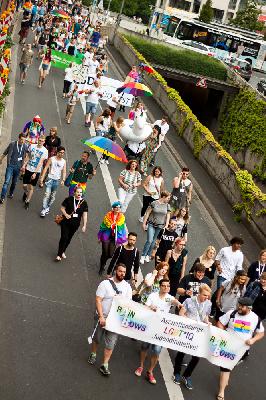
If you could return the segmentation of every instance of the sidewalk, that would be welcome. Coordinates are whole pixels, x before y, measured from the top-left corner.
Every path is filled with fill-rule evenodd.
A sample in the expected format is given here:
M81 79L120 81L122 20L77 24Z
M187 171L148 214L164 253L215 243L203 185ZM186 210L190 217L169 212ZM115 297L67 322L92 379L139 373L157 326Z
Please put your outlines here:
M179 166L187 166L190 168L195 191L205 206L221 232L228 242L232 236L240 236L244 239L243 251L247 259L247 263L257 259L260 247L255 240L244 224L235 221L231 206L219 189L214 181L205 170L200 163L194 156L187 144L177 134L174 127L170 125L170 129L167 135L167 141L166 145L174 156ZM117 68L124 78L129 73L130 68L116 48L112 45L108 44L108 51ZM165 113L157 103L153 97L143 97L143 101L148 109L153 120L161 118Z

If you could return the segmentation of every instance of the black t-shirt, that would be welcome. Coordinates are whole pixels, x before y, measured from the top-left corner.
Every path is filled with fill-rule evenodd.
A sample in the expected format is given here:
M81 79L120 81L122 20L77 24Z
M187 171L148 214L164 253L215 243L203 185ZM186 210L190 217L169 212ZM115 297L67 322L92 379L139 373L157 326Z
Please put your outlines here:
M252 263L251 264L248 269L248 273L247 274L250 279L250 280L249 284L254 281L258 280L262 272L266 272L266 265L262 265L257 261Z
M162 262L163 260L164 262L166 254L168 250L172 249L173 244L175 240L178 236L176 232L175 231L171 231L167 229L161 229L161 231L160 231L157 239L160 240L159 246L156 252L156 256L158 256Z
M131 250L129 250L125 249L124 245L118 246L114 253L107 271L107 274L113 274L115 266L119 263L123 263L126 267L126 271L125 280L130 280L132 275L132 269L134 270L134 274L138 274L139 268L139 251L135 248Z
M216 271L216 267L215 262L211 265L211 267L205 269L205 276L211 280L213 280ZM189 272L192 273L194 272L196 264L200 262L200 258L197 258L191 268Z
M74 226L79 227L83 213L84 212L88 212L88 205L86 201L82 199L81 201L75 200L74 196L70 196L63 201L62 206L65 207L67 215L68 214L72 214L72 215L71 219L66 219L65 217L62 223L65 223L70 224ZM74 213L74 203L76 207L76 211ZM77 217L74 215L77 214Z
M263 290L261 286L261 289L258 295L254 301L253 306L253 311L258 315L261 320L264 320L266 317L266 290Z
M49 34L43 32L40 37L39 40L39 45L45 45L49 39Z
M199 291L199 287L203 284L207 284L210 288L211 287L211 283L209 279L205 276L200 280L193 275L189 274L185 276L184 276L180 282L178 288L183 288L181 289L187 290L191 289L193 292L193 296L198 295ZM187 295L182 296L180 295L179 297L179 301L182 303L188 298L191 296L185 296Z

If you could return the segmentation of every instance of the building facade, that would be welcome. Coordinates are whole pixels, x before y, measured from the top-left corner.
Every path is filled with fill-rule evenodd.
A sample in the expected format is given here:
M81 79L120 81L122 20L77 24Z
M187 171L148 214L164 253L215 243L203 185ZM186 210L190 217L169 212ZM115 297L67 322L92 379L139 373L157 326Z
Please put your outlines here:
M198 17L202 7L206 2L208 0L157 0L154 12L154 20L157 24L162 22L168 16L177 16L181 17L194 18ZM212 5L214 12L214 22L228 23L230 19L235 18L237 12L245 7L247 0L212 0ZM260 0L259 3L260 3L259 8L265 9L266 0ZM161 25L165 25L164 23Z

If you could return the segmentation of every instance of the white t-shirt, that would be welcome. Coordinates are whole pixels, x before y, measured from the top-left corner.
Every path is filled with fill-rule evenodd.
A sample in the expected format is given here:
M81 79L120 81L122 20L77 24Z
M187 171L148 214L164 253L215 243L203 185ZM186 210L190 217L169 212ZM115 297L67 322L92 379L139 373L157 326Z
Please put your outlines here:
M96 60L90 59L85 61L87 62L83 65L86 65L87 67L87 71L88 75L96 75L96 70L99 66L99 62Z
M112 302L114 296L117 295L111 284L108 279L103 281L99 284L95 295L102 298L102 307L104 318L105 316L106 318L109 313L111 308ZM132 298L132 291L131 287L128 282L124 280L120 282L115 282L115 284L117 288L123 297L130 299ZM112 281L115 278L111 278Z
M86 102L89 102L94 104L98 104L99 102L99 95L103 94L102 93L100 88L93 87L93 88L89 90L92 90L92 93L88 94L87 99L86 97Z
M253 337L254 332L258 333L264 332L264 327L262 323L260 323L259 327L256 331L256 327L258 323L258 317L252 310L246 315L241 315L237 312L234 317L230 318L232 312L231 310L219 318L219 320L224 326L229 326L225 329L229 332L232 332L236 334L244 340L247 340Z
M157 311L169 313L172 303L175 299L176 298L170 295L171 294L166 294L163 299L159 297L159 292L154 292L149 295L145 305L151 307L149 306L157 307Z
M224 277L227 280L232 280L234 276L237 271L242 269L243 261L243 254L240 250L234 251L232 251L232 247L230 245L229 247L225 247L220 250L216 257L216 260L220 261L220 265L222 269L220 276Z
M64 159L59 159L55 156L54 156L52 157L51 158L51 166L50 171L48 175L48 178L55 180L60 180L61 178L61 174L65 164L66 163Z
M136 142L128 141L127 144L128 148L133 152L136 154L140 153L140 152L146 148L146 146L145 142L140 143Z
M31 144L28 151L29 153L29 160L27 164L26 169L31 172L33 172L40 173L42 168L42 163L40 166L37 171L36 169L41 159L44 161L46 159L48 159L48 151L43 145L41 148L37 147L37 144Z
M167 133L169 129L169 127L168 123L165 122L163 125L161 120L156 120L153 125L154 126L156 125L160 127L161 128L161 132L162 138L160 139L164 140L165 136Z
M87 51L84 53L83 64L83 65L87 65L92 59L94 55L94 53L92 52Z
M71 82L73 81L73 73L72 68L67 67L65 70L65 76L64 80Z

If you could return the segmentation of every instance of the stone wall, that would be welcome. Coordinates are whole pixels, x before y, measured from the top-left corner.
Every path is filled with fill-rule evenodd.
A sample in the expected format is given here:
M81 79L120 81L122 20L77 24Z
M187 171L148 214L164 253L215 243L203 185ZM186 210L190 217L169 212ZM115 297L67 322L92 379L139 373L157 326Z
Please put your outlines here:
M208 172L211 177L216 181L218 187L232 205L241 202L241 194L235 176L235 172L226 158L218 156L216 148L208 141L201 151L199 157L200 162ZM150 88L154 94L154 98L159 105L164 109L171 122L179 131L186 116L177 109L175 102L169 98L162 84L155 79L152 75L146 75L145 82ZM255 203L255 211L252 216L251 221L244 221L256 236L261 245L265 244L266 236L266 216L256 217L255 213L266 208L266 205L256 200ZM129 66L138 65L140 61L132 49L128 47L119 34L114 37L114 45L123 57ZM183 138L192 150L194 149L194 125L191 121L183 132Z

